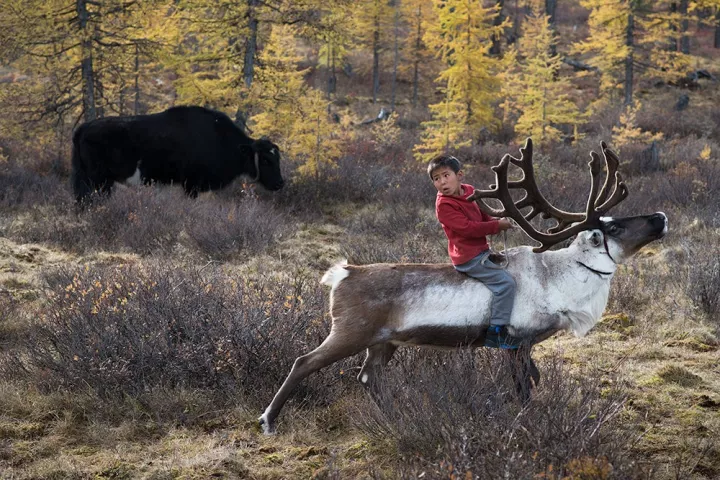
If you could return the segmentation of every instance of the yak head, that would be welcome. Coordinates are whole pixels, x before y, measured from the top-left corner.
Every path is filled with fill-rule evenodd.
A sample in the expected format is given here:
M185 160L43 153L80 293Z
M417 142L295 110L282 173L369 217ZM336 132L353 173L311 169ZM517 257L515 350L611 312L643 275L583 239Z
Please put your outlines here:
M266 138L262 138L251 143L254 154L255 181L259 181L263 186L269 190L274 191L281 189L284 183L280 168L280 151L278 146Z

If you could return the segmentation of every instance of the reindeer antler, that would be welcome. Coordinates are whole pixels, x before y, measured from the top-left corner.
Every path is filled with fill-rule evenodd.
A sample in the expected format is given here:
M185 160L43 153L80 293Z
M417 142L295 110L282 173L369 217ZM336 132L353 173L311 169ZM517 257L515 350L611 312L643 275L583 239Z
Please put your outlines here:
M605 165L607 169L607 176L601 189L600 185L603 163L598 154L591 151L591 160L588 164L590 168L591 178L591 187L585 212L566 212L551 205L540 192L536 182L532 161L532 140L528 138L524 147L520 149L521 159L506 154L497 166L492 167L496 177L496 183L490 186L492 190L476 190L468 199L476 201L480 209L491 216L512 218L528 236L540 242L541 246L533 248L534 252L541 252L581 231L600 227L600 218L611 208L626 198L628 191L618 170L619 160L616 154L610 150L603 141L601 145ZM541 213L543 219L553 218L558 224L550 228L545 232L535 229L529 221ZM508 181L508 170L510 163L520 167L524 176L518 181ZM514 203L509 189L523 189L527 194L521 199ZM485 203L485 198L494 198L501 202L503 209L494 209ZM528 213L522 214L521 209L531 207ZM614 179L612 195L610 194L611 183Z

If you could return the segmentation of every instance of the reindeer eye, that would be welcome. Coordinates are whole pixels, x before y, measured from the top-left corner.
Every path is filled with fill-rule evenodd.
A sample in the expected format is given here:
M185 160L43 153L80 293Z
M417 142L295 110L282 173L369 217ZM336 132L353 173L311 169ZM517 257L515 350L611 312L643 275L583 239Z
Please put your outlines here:
M616 225L611 225L608 230L608 232L612 235L616 235L620 233L621 232L621 228Z

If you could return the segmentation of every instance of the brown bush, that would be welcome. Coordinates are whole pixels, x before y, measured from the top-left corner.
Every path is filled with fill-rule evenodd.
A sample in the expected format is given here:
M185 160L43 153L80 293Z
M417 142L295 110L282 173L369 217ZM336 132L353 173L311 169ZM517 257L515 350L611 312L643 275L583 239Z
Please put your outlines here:
M662 133L666 139L689 137L690 136L707 137L717 133L717 125L712 119L710 109L693 106L686 110L676 112L673 107L677 97L672 97L672 103L665 102L643 105L637 116L637 126L645 131Z
M41 174L29 168L13 163L0 163L0 207L4 210L34 207L40 206L69 204L71 200L69 187L62 178L52 174Z
M46 276L49 291L45 308L37 312L39 320L25 345L28 377L39 387L50 390L91 391L104 398L134 397L176 389L201 389L214 392L216 397L226 402L240 401L258 409L271 398L288 373L295 358L318 345L330 329L325 318L326 294L315 280L299 274L286 281L229 277L218 268L180 268L151 264L143 266L123 266L62 269ZM342 362L323 374L314 376L296 392L309 404L327 402L335 392L327 386L328 380L342 366Z
M702 244L687 244L688 256L684 271L685 275L678 279L678 284L695 305L715 327L720 328L720 257L718 253L720 249L720 240L716 237L708 235Z
M256 198L249 197L242 200L238 203L228 203L215 200L207 200L195 203L190 208L182 223L188 236L192 241L191 246L207 257L218 260L226 260L239 253L248 254L259 253L274 244L279 235L289 230L290 221L269 202L263 202Z
M630 478L637 469L627 456L635 434L623 428L619 417L626 400L626 394L616 381L604 382L613 386L600 389L602 372L592 370L571 374L558 357L551 357L539 365L543 378L531 402L524 408L517 402L509 373L509 356L483 349L444 353L416 350L402 351L387 369L375 407L356 414L358 427L377 441L393 440L404 457L412 461L407 470L423 471L432 478L535 478L550 470L561 479L587 462L609 473L606 478Z

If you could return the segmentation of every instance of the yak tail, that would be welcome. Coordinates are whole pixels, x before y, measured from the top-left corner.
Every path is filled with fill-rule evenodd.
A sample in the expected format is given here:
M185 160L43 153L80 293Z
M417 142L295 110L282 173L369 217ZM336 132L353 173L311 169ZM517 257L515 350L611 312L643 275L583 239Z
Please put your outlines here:
M79 203L93 192L91 182L82 158L81 157L80 138L82 134L83 126L82 124L75 132L73 136L73 145L71 163L71 186L77 202Z

